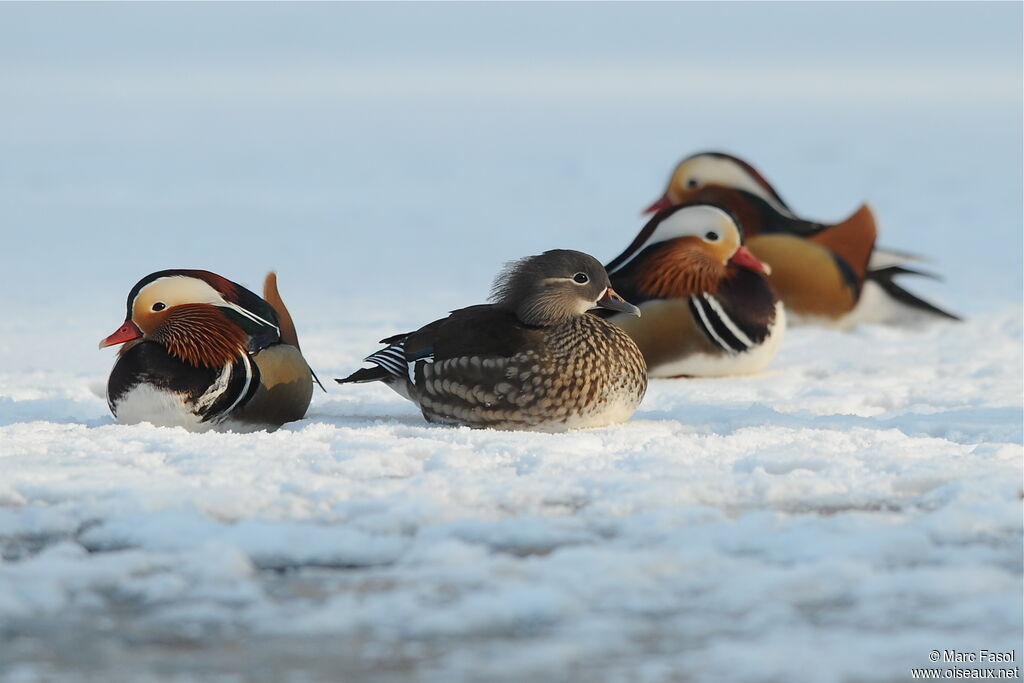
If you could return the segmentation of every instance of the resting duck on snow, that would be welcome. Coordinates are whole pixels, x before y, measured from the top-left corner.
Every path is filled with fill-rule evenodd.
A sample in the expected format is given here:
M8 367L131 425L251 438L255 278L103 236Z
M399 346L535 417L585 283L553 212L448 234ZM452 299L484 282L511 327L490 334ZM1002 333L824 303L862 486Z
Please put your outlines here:
M192 431L219 429L251 430L276 427L304 416L310 402L315 377L300 351L294 325L277 289L275 273L267 274L263 299L244 287L211 272L200 270L166 270L153 273L139 281L128 294L125 324L100 342L100 348L123 343L108 381L107 396L110 409L120 423L149 422L158 426L181 426Z
M771 281L790 313L790 321L816 323L848 328L860 323L899 323L931 317L958 320L955 316L915 296L897 284L893 278L903 274L928 275L902 265L915 258L909 255L877 248L875 244L877 229L873 211L865 204L844 221L830 225L798 218L763 176L748 163L728 154L709 151L683 159L673 172L664 195L646 210L652 212L682 203L703 202L716 204L729 210L741 223L749 249L772 267Z
M365 358L375 367L358 370L338 383L381 381L418 405L427 421L451 425L512 430L562 431L613 424L627 420L639 405L647 386L646 365L638 348L620 328L586 312L597 307L639 316L637 308L623 300L612 288L605 270L595 258L577 251L555 249L508 264L493 286L492 303L460 309L413 332L398 335L382 340L387 347Z
M643 314L638 319L602 311L602 315L624 329L642 349L651 377L739 375L760 371L776 355L786 328L784 309L766 277L771 269L742 245L741 231L730 215L716 206L687 204L660 210L641 231L625 251L607 265L613 287L638 306Z

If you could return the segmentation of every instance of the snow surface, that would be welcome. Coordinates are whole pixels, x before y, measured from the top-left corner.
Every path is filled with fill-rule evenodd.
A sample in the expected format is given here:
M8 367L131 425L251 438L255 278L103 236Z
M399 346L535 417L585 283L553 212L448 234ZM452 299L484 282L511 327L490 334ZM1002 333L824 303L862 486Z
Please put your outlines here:
M62 680L903 681L937 649L1022 651L1022 523L1021 4L863 5L781 5L98 5L0 5L0 223L4 232L0 388L0 681ZM968 317L913 330L867 326L852 332L793 327L769 370L750 378L653 382L635 419L616 427L557 436L427 426L413 406L382 386L335 386L381 339L483 298L501 262L551 247L581 248L607 260L629 242L678 156L723 147L755 161L794 208L816 218L840 217L868 198L881 217L883 245L922 253L945 282L907 281L910 287ZM275 266L308 357L330 392L316 394L308 418L273 433L221 434L113 424L102 393L113 355L94 346L123 320L124 295L140 276L164 267L207 267L254 287ZM876 42L864 56L861 32ZM714 51L731 35L733 51Z

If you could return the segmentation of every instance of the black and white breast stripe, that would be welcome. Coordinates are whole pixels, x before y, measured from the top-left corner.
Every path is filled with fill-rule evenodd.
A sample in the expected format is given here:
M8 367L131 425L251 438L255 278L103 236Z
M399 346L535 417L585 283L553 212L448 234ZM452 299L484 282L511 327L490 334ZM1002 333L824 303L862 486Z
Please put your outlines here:
M254 380L258 383L258 371L247 354L242 354L238 359L225 365L210 388L195 400L195 412L203 416L202 421L216 423L225 419L245 400L250 399L255 388L253 384Z
M695 321L709 339L713 343L724 351L733 354L748 350L756 345L749 337L730 317L715 297L706 293L689 296L688 303Z

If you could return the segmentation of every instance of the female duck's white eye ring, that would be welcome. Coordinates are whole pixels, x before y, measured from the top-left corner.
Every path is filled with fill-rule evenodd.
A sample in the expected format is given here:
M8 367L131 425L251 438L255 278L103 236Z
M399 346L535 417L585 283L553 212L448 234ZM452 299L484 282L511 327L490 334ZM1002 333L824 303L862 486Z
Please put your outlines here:
M589 278L586 273L578 272L572 278L575 283L580 284L585 284L589 282Z
M152 309L153 312L158 312L163 310L166 308L166 304L162 302L157 302L153 304Z

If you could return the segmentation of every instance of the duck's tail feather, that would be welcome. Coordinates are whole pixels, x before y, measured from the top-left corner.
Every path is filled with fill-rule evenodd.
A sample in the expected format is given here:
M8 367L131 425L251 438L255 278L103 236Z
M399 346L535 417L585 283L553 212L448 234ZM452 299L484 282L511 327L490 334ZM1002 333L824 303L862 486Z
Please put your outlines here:
M866 275L867 280L875 283L890 297L896 301L915 310L951 320L962 321L961 317L946 311L914 295L895 282L895 277L902 275L915 275L936 279L940 279L934 274L907 268L899 265L893 265L882 268L869 270Z
M294 322L278 291L276 272L270 270L265 279L262 297L271 305L278 317L281 340L286 343L294 346L301 351ZM325 388L311 367L310 369L311 375L316 383L326 393Z
M876 245L872 253L868 266L869 270L879 270L893 266L902 265L909 262L918 262L927 263L928 259L921 255L900 250L896 250L886 247L881 247Z
M335 381L340 384L349 383L363 383L377 381L384 381L393 376L380 366L375 366L371 368L364 368L356 371L347 377L343 378L336 378Z
M845 220L808 237L809 241L826 248L843 260L852 270L858 283L866 276L877 235L877 222L870 205L864 204Z
M300 349L294 322L280 295L277 284L276 272L270 271L264 280L263 297L271 306L278 315L281 340Z
M410 372L410 366L405 354L404 346L407 335L396 335L387 339L391 343L386 347L366 357L363 361L373 363L375 367L360 369L344 379L335 379L338 383L382 381L390 382L396 379L405 379Z

